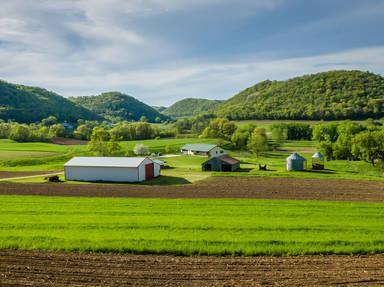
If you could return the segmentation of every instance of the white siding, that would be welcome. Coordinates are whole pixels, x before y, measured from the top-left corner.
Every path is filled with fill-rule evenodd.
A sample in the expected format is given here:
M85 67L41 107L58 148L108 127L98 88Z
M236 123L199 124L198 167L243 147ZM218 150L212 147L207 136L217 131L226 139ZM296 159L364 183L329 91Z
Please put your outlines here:
M155 162L154 163L154 177L156 177L160 176L160 173L161 165Z
M152 160L151 160L147 158L140 164L139 168L138 166L139 174L139 180L142 181L146 180L146 176L145 167L146 165L152 163Z
M144 174L144 179L140 178L138 173L139 169L134 167L91 167L69 166L65 166L65 176L66 180L92 181L105 181L128 182L136 182L140 181L145 180L145 171Z
M214 157L220 156L226 154L226 153L222 148L215 146L217 147L215 147L211 150L209 152L209 156Z
M66 180L93 181L100 181L123 182L140 182L146 180L146 173L145 166L152 163L152 160L146 158L136 167L125 167L91 166L76 166L66 165L64 168L65 176ZM160 167L158 164L154 164L154 175L155 177L160 175Z

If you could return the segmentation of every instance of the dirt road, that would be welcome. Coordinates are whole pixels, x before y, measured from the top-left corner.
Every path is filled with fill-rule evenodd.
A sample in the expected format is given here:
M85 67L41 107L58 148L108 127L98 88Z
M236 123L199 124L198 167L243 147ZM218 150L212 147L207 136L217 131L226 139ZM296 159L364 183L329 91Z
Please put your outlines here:
M32 173L25 172L0 172L0 182L2 181L6 181L22 179L34 178L37 176L49 176L63 174L63 172L53 172L49 173L45 172L30 172ZM5 175L8 173L8 177Z
M153 186L126 184L88 184L84 185L76 184L58 184L54 183L46 184L32 184L0 183L0 194L29 195L72 196L122 197L147 197L170 198L249 198L272 199L292 199L315 200L356 201L384 202L384 181L326 180L310 179L259 177L213 177L195 184L189 185L157 186Z
M0 286L147 286L331 286L379 286L384 285L384 255L359 256L308 256L286 257L184 257L139 255L97 254L51 252L7 251L0 251Z

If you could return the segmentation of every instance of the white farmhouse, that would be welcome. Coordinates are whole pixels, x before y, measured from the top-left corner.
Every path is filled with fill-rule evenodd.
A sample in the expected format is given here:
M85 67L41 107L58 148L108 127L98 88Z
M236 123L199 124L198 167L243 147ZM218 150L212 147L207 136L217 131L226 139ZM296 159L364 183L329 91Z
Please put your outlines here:
M140 182L151 179L160 175L160 165L145 157L74 157L64 165L64 171L66 180L91 181L120 182Z
M221 148L216 145L212 144L186 144L181 148L181 152L184 154L189 155L198 155L202 156L215 157L220 156L226 154L226 152Z

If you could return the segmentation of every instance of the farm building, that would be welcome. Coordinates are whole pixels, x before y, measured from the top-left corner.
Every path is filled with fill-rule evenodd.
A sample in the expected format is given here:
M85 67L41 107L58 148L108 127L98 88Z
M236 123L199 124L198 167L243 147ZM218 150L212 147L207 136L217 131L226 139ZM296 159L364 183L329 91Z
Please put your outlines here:
M306 159L300 155L296 153L295 153L291 155L286 159L286 165L287 171L300 171L305 169L306 163Z
M182 153L188 155L196 155L212 157L219 156L227 153L221 148L216 145L212 144L187 144L182 147L181 150Z
M321 152L317 152L312 155L312 169L320 170L324 169L324 157Z
M151 159L144 157L74 157L64 165L64 171L66 180L93 181L125 182L140 182L160 176L160 165L155 163Z
M153 164L156 164L160 166L160 169L162 169L166 166L165 165L164 161L155 159L151 160L155 163Z
M203 163L202 164L202 170L205 171L235 171L239 169L240 167L240 161L227 155L220 155L222 156L213 157Z

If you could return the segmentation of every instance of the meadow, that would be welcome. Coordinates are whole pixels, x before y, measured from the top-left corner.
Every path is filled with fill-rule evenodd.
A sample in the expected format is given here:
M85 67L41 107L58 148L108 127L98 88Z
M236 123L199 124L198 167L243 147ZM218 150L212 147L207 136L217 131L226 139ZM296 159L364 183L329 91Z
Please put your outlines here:
M163 158L168 168L162 170L162 177L154 180L142 183L151 185L160 184L164 185L171 184L187 184L202 180L210 176L257 176L318 178L382 180L384 174L384 170L377 167L372 167L369 163L362 161L333 160L325 162L326 169L322 171L312 171L311 166L311 156L316 150L316 143L312 141L286 141L282 143L278 150L267 152L258 158L248 152L233 151L229 154L241 160L241 170L236 172L201 172L201 165L207 158L203 157L183 156L178 153L181 146L187 143L214 143L218 141L214 139L184 138L180 139L175 139L164 139L121 142L125 151L132 150L136 144L142 143L148 146L152 152L163 152L167 149L178 156ZM18 143L8 140L0 140L0 171L62 171L64 163L74 156L92 156L85 145L66 146L47 143ZM307 170L300 172L287 172L285 168L285 158L294 152L298 152L307 159ZM44 182L44 177L14 180L17 182ZM258 164L268 165L268 171L259 171Z
M1 196L0 205L0 249L25 249L108 252L122 252L143 254L212 255L291 255L314 254L363 254L384 252L384 204L339 202L226 199L189 199L79 198L24 196Z

